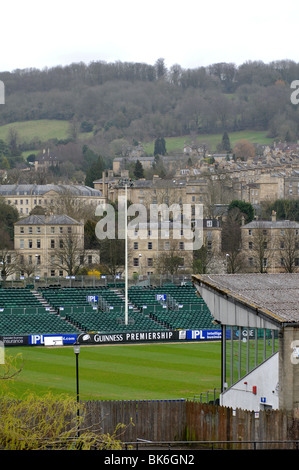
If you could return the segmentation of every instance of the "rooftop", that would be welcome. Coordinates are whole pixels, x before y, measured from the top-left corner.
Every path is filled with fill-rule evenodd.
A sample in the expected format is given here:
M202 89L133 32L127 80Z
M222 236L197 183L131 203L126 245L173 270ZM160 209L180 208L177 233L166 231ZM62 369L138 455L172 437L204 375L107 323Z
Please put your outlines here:
M31 215L19 221L14 225L77 225L82 223L80 222L79 222L72 218L66 215L51 215L47 216L43 215Z
M299 323L299 273L287 274L236 274L214 275L193 275L193 279L194 283L202 283L226 297L231 297L251 308L257 309L261 311L271 319L276 322L283 323Z
M87 186L81 185L63 185L47 184L43 185L29 184L12 184L10 185L0 185L0 195L6 196L7 195L42 195L50 191L55 191L59 193L69 193L73 195L80 196L96 196L101 197L102 195L101 191L95 189Z
M294 228L299 229L299 223L294 221L286 220L255 220L251 222L242 226L241 228L251 229L252 228L277 228L281 229Z

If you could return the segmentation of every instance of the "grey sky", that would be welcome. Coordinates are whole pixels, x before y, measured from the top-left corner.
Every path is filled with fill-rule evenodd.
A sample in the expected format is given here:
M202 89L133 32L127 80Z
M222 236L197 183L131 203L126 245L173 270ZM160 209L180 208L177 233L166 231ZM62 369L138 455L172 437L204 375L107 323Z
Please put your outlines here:
M135 0L84 1L56 0L46 3L35 0L17 0L13 2L6 2L1 7L1 28L2 44L0 60L0 71L31 67L41 68L82 61L86 63L101 60L108 62L121 61L153 63L159 58L164 58L167 68L178 62L183 68L193 68L217 62L233 62L238 65L249 60L261 60L268 63L273 60L290 59L299 62L297 27L299 4L296 0L287 0L275 3L267 0L252 0L246 3L234 0L204 2L199 0L186 0L180 3L168 0L153 0L146 2Z

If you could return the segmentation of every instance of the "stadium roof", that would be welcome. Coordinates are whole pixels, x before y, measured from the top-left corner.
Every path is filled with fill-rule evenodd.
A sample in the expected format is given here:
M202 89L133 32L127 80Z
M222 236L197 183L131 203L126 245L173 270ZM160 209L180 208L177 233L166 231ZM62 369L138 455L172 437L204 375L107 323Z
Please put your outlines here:
M299 273L287 274L237 274L215 275L193 275L193 282L200 292L201 288L211 292L230 302L242 307L258 316L262 316L266 321L275 324L277 328L292 323L299 323ZM213 316L217 311L221 322L221 309L224 316L224 304L219 308L215 305L215 312L210 309ZM229 312L231 321L233 312Z

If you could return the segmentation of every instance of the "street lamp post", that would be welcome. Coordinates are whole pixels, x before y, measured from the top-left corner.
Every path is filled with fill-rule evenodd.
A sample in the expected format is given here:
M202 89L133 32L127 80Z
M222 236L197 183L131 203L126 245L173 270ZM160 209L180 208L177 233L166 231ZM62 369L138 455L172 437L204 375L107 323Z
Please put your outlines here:
M80 345L78 341L79 339L79 337L77 337L76 341L74 344L74 351L76 358L76 385L77 405L77 437L81 436L80 435L79 426L80 415L79 406L79 361Z

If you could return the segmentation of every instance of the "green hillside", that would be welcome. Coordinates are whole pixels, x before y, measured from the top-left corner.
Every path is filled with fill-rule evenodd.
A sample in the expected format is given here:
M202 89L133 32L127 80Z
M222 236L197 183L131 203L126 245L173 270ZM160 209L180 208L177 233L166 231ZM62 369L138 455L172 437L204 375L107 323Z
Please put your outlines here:
M39 141L43 143L53 139L63 140L68 138L69 122L62 120L53 120L45 119L43 120L35 120L12 123L0 126L0 139L7 141L9 130L13 129L17 131L18 137L20 143L29 143L35 140ZM247 131L230 132L229 136L232 147L238 140L246 139L253 143L264 144L272 144L273 140L267 136L267 132L263 131ZM169 137L165 136L167 152L182 151L186 142L192 142L191 136ZM207 143L212 151L216 151L217 144L221 143L222 133L216 134L204 134L195 136L200 143ZM154 140L143 144L146 154L153 154L154 150ZM79 134L79 138L90 138L93 133L87 134Z
M244 131L230 132L228 133L230 140L232 148L236 143L236 142L242 139L245 139L252 143L256 143L262 145L270 145L273 143L273 139L267 137L267 132L263 131L255 131L248 130ZM191 136L181 136L179 137L165 137L167 153L168 152L182 151L186 142L191 142L192 140ZM216 151L217 144L221 142L223 133L216 134L200 134L196 136L197 142L209 144L211 151ZM148 154L153 154L154 150L154 141L152 142L144 144L145 152Z
M44 120L36 120L32 121L16 122L0 126L0 139L7 141L8 134L10 129L15 129L18 133L19 140L22 142L31 142L34 138L43 142L52 139L66 139L68 132L69 124L67 121L57 120L50 120L46 119Z

